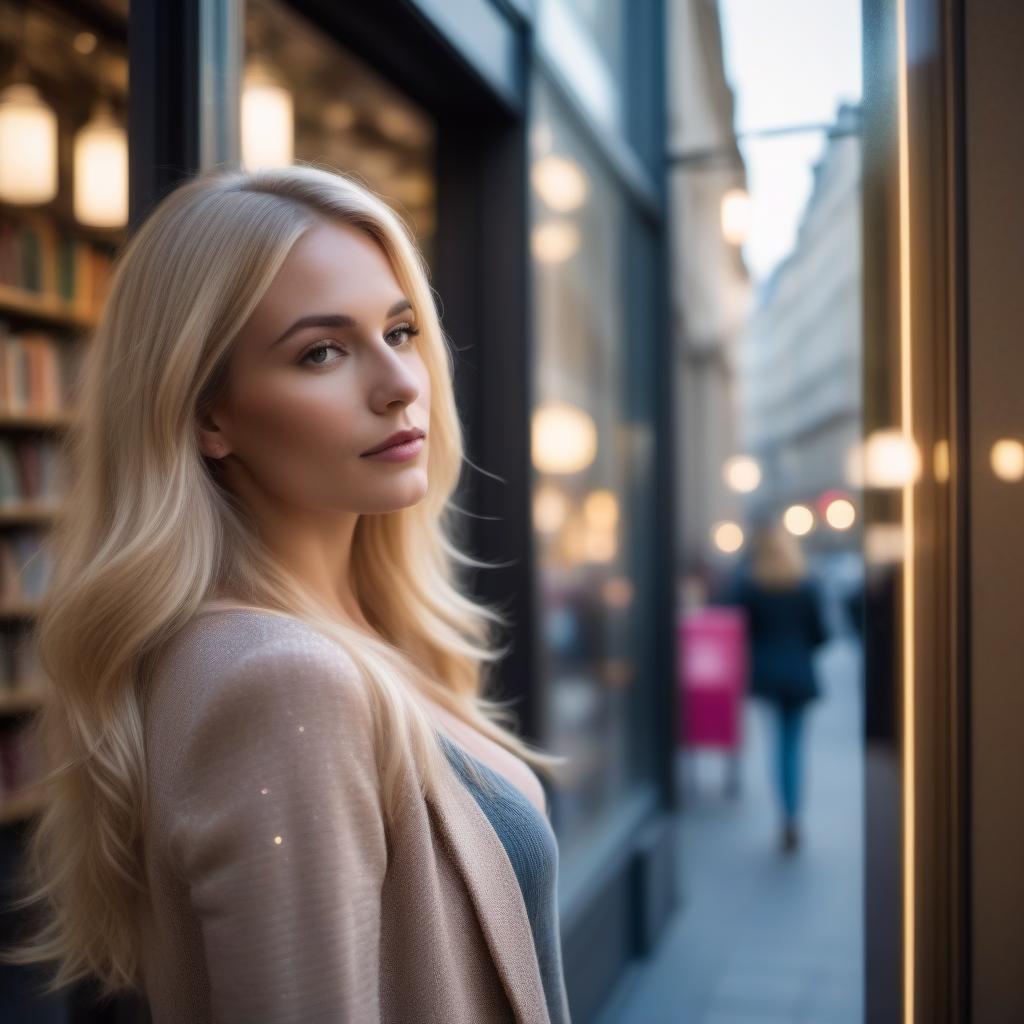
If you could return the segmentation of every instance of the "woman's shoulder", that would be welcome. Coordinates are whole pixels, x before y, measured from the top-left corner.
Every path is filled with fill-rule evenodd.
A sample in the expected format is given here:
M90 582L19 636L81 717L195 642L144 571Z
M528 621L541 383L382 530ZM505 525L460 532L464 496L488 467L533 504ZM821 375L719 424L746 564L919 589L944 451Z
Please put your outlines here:
M329 656L352 665L351 658L340 644L299 618L269 609L239 605L228 607L216 607L200 610L176 634L165 648L158 665L157 673L180 672L200 667L208 674L219 669L229 669L243 660L302 658L317 654Z
M212 765L228 771L222 760L227 750L236 750L239 772L250 758L295 757L294 744L301 741L304 750L327 752L331 744L340 745L371 767L373 722L369 699L354 661L339 644L300 620L257 608L199 614L181 630L159 661L147 695L145 721L147 751L151 770L162 779L182 779L182 773L201 775Z
M325 698L366 704L356 664L343 646L302 620L272 610L239 606L200 612L178 631L160 655L151 679L147 705L157 714L170 712L177 720L197 719L219 704L251 701L253 712L268 705L314 704Z

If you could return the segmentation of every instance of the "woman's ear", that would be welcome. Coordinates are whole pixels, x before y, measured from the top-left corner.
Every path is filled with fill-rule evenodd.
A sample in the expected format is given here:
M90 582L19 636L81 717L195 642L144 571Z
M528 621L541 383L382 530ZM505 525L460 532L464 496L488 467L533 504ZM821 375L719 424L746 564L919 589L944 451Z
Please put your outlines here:
M222 431L218 428L209 415L197 416L196 429L197 443L203 455L213 458L222 458L230 453L230 446Z

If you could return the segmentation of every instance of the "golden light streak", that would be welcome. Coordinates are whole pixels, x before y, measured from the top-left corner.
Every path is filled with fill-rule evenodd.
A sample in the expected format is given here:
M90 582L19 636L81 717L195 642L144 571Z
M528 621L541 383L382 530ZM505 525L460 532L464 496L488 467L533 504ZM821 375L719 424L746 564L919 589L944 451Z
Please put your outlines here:
M915 590L914 481L904 484L902 514L905 538L903 561L903 816L903 860L904 1024L914 1024L915 1018L915 843L915 733L914 710L916 705L915 654L914 646ZM897 0L898 173L899 195L900 307L900 365L901 423L905 438L912 440L911 344L912 336L909 182L910 178L906 0Z

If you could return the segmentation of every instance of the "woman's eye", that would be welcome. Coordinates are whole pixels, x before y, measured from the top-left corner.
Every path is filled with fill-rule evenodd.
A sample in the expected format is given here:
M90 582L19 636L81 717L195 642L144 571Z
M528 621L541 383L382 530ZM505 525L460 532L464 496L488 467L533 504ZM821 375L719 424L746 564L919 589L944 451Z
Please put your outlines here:
M335 345L324 342L314 346L306 352L300 361L300 364L310 363L319 366L328 365L334 360L325 360L321 358L311 359L312 356L332 350L342 355L344 354Z
M328 366L336 360L327 359L320 354L332 350L342 356L347 354L335 345L325 340L315 345L308 350L299 361L300 365L307 364L318 366ZM389 341L398 338L396 347L406 344L413 337L420 333L418 329L408 324L403 324L390 331L386 337Z
M419 330L408 324L402 324L397 327L386 336L390 339L398 335L406 335L403 344L419 333Z

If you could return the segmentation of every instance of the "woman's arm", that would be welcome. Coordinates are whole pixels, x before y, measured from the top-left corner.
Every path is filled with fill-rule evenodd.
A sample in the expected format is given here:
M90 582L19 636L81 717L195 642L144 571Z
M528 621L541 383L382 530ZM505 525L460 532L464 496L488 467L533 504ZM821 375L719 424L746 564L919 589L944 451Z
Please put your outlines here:
M356 667L341 649L291 642L251 650L200 697L203 704L179 762L182 797L171 846L182 868L201 927L209 980L212 1019L220 1024L260 1021L272 1024L379 1020L378 959L382 882L386 866L386 842L378 793L369 707Z

